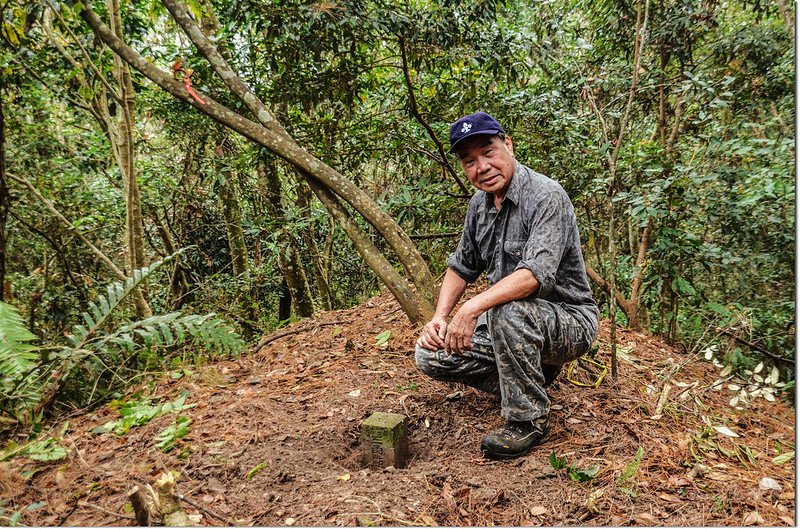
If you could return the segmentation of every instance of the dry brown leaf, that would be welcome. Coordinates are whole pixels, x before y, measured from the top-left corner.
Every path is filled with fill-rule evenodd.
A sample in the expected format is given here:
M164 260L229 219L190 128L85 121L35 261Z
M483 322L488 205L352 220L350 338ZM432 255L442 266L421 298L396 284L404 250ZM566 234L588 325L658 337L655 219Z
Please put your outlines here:
M746 514L743 520L743 525L747 526L752 525L760 525L764 524L764 520L758 512L759 511L753 511L747 514Z
M537 516L541 516L546 514L547 510L544 506L538 505L539 506L534 506L530 511L532 515Z
M639 524L651 526L658 525L658 520L652 515L648 513L640 513L633 516L633 517Z
M678 496L664 493L665 494L660 494L659 497L660 498L666 501L677 503L682 501Z
M423 523L424 525L429 526L436 526L437 524L435 520L435 519L430 516L426 515L423 515L419 516L419 521Z
M687 480L681 477L676 477L672 476L674 477L670 477L668 481L669 485L675 488L689 486L690 482Z

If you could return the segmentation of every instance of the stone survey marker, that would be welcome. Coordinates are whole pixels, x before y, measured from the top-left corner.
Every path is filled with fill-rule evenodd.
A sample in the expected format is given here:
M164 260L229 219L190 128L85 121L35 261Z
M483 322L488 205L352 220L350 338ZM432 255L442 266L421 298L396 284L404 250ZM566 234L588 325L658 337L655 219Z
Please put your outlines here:
M362 423L361 446L367 465L371 468L385 468L391 466L398 468L404 468L408 454L407 418L403 415L391 413L375 412Z

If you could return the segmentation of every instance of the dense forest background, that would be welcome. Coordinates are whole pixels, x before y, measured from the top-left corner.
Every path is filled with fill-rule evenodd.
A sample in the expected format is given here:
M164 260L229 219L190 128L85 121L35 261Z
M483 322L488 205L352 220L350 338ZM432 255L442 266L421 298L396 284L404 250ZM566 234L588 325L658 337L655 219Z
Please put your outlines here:
M0 398L3 423L32 425L54 411L102 402L150 372L241 350L269 330L318 311L351 307L387 284L413 323L425 322L436 295L434 284L457 241L470 191L456 160L446 153L448 124L474 110L490 111L506 126L520 161L560 182L575 203L589 275L603 314L621 325L656 333L762 386L781 382L790 396L794 377L794 111L794 11L789 0L416 1L394 5L374 0L327 2L228 0L75 2L9 0L3 3L0 87L0 301Z

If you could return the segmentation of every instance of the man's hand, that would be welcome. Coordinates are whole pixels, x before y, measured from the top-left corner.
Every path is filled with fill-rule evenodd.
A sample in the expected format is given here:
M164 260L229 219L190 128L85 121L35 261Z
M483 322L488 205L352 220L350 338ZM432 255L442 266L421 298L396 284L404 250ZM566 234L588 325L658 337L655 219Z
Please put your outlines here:
M424 326L421 335L417 341L417 345L430 350L434 351L445 347L445 341L444 341L447 331L448 324L444 318L439 316L434 316L433 319Z
M480 311L475 309L471 299L462 305L453 318L447 331L444 347L448 353L461 355L463 351L472 349L471 338L474 332Z

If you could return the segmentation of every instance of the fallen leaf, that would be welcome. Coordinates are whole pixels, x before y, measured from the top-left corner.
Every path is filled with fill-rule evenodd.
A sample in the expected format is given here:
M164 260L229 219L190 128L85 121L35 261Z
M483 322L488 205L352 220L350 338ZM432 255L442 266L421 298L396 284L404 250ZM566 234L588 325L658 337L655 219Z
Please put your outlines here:
M599 488L591 493L588 497L584 507L590 512L593 513L597 513L597 505L599 500L605 492L605 488Z
M785 523L789 526L795 526L796 524L794 519L790 517L786 516L779 516L779 519Z
M336 479L342 481L347 481L350 479L351 475L348 473L342 475L337 477Z
M685 487L690 485L689 481L680 477L670 477L668 481L668 483L672 486L676 488L681 487Z
M669 502L678 503L682 501L678 496L664 493L659 495L659 498Z
M530 511L532 515L537 516L541 516L547 513L547 509L545 507L541 506L536 506L530 509Z
M285 525L290 526L294 525L295 521L295 519L293 518L287 518L285 521Z
M773 458L772 461L774 464L781 465L786 463L791 460L795 457L795 451L791 451L781 454Z
M732 431L732 430L725 426L713 426L714 430L718 431L717 432L726 436L736 438L741 437L736 433Z
M658 521L655 517L648 513L640 513L633 516L634 519L639 523L643 525L653 526L658 525Z
M355 398L359 397L361 395L361 391L359 388L348 393L348 396Z
M747 526L748 525L760 525L764 523L764 520L758 512L759 511L753 511L747 514L746 514L743 520L743 525Z
M566 419L566 422L569 424L579 424L583 422L583 421L580 420L572 417L570 417Z
M424 525L429 526L433 526L437 525L435 520L430 516L426 515L422 515L418 518Z

